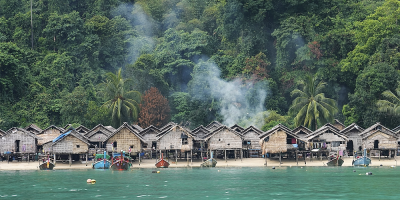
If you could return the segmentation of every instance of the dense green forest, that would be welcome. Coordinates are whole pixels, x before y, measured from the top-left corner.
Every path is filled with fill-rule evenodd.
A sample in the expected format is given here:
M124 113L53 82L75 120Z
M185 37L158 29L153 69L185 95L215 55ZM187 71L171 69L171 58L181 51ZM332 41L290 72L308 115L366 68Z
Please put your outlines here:
M43 128L52 125L81 124L89 128L99 124L118 126L121 122L138 123L141 116L140 106L144 105L140 94L144 95L151 87L155 87L168 101L169 108L164 109L168 115L163 117L163 124L172 121L193 128L217 120L229 125L237 123L243 126L255 125L265 130L281 122L292 128L301 124L313 129L335 118L348 125L354 122L365 128L377 122L392 128L400 124L398 116L400 112L400 93L398 89L400 58L400 1L392 0L196 0L0 0L0 129L6 130L13 126L22 127L34 123ZM308 102L312 105L301 110L300 106ZM307 120L311 114L317 121Z

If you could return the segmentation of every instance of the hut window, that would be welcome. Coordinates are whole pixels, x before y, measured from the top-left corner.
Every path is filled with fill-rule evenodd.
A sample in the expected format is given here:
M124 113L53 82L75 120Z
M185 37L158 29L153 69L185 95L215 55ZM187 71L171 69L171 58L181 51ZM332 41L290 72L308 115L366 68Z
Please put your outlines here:
M113 144L113 147L116 148L117 147L117 143L116 140Z
M269 141L269 137L264 138L264 141L267 142Z
M186 138L182 138L182 145L187 145L188 143L188 139Z
M243 145L251 145L251 141L243 141Z
M133 149L133 145L131 145L130 148Z
M80 148L80 145L76 145L76 148Z

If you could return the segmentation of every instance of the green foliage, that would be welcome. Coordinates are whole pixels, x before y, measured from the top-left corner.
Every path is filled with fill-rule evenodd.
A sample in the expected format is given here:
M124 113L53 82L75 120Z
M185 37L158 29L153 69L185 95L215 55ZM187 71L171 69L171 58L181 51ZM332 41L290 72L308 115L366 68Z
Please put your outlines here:
M356 114L355 109L356 108L351 108L348 104L344 105L342 109L342 113L346 118L346 120L344 122L345 125L347 126L353 123L357 123L357 122L359 118L360 117Z

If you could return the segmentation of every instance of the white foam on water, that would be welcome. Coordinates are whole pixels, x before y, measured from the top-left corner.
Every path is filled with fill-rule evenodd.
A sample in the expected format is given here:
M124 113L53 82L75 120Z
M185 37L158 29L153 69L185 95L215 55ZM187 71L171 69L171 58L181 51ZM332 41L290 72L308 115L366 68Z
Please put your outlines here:
M146 185L144 186L148 186L150 185Z
M16 195L11 195L14 196L18 196Z
M167 196L163 196L161 197L157 197L160 198L167 198Z
M77 191L77 189L70 189L72 190L68 190L71 191Z
M99 197L103 195L97 195L94 197Z
M165 181L163 182L167 182L169 181Z

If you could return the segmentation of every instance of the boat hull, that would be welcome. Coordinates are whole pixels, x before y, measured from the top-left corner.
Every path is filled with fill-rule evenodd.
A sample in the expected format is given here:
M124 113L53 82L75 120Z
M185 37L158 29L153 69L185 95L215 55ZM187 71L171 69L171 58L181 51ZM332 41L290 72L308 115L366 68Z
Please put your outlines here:
M53 170L54 166L54 164L50 162L49 163L45 162L46 163L42 163L39 167L40 170Z
M104 163L104 160L100 160L102 161L98 161L94 163L93 162L92 168L95 169L109 169L111 165L111 162L108 160L107 159Z
M170 164L168 163L170 162L168 162L163 159L162 159L156 163L155 166L158 168L168 168Z
M369 166L370 162L371 164L371 159L367 157L360 157L362 158L358 158L358 159L353 161L353 165L356 166Z
M201 167L215 167L217 163L218 162L214 159L212 158L207 160L201 164Z
M344 160L339 157L340 158L335 158L331 160L327 163L327 166L342 166L342 165L344 162Z
M131 163L124 161L117 161L113 163L110 167L110 169L115 170L121 171L122 170L129 170L131 165Z

